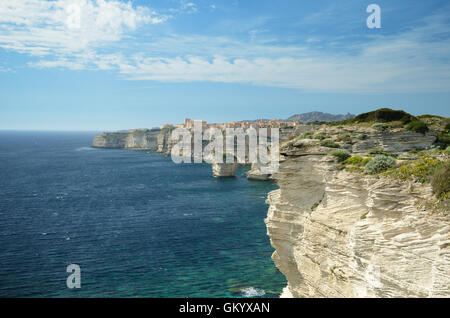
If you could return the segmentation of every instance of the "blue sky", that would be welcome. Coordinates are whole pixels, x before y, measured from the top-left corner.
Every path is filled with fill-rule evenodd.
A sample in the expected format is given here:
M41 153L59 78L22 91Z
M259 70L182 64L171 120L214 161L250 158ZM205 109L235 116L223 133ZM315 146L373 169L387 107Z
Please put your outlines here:
M433 113L450 117L450 4L446 1L400 1L396 0L346 1L184 0L137 0L133 1L105 0L21 0L0 2L0 129L81 130L109 130L152 127L168 122L179 123L186 117L216 122L262 118L286 118L294 114L317 110L332 113L360 113L383 107L403 109L414 114ZM366 27L367 5L377 3L381 9L381 29L370 29Z

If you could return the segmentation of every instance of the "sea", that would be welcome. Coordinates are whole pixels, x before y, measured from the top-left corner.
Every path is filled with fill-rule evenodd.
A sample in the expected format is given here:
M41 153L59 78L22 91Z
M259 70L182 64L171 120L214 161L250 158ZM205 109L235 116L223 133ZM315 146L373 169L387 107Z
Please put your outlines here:
M90 143L97 132L61 132L1 131L0 136L0 297L270 297L278 297L287 281L274 265L271 256L273 252L264 221L268 207L265 201L268 192L277 188L273 182L248 181L243 173L249 168L239 167L235 178L214 178L209 164L174 164L170 157L145 151L138 151L91 148ZM67 272L67 267L74 263L80 267L80 288L69 288L66 281L73 272Z

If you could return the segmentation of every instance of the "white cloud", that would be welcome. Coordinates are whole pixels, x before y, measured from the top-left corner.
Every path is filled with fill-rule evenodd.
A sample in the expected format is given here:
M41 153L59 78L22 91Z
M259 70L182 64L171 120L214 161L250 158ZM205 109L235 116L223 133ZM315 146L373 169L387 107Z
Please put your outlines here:
M114 70L127 80L145 80L167 82L182 82L203 81L237 83L293 88L311 92L385 93L390 92L450 92L450 43L446 34L448 24L444 14L425 18L422 25L392 36L377 36L368 38L366 43L351 45L351 51L331 51L328 41L318 38L309 38L304 45L289 46L271 45L255 37L248 43L218 36L176 35L153 38L149 41L134 40L127 37L144 24L159 24L168 18L143 7L134 7L129 3L101 0L58 0L54 1L24 0L15 3L0 2L0 47L39 56L39 61L28 63L32 67L104 70ZM69 27L67 21L68 13L73 2L82 6L80 28ZM127 39L127 49L109 46L108 44ZM183 10L196 7L194 3L181 1ZM328 49L314 50L314 44L318 43Z
M182 1L182 10L186 11L189 14L193 13L197 13L198 11L197 5L196 4L192 2L188 2Z
M199 11L197 6L195 3L186 1L187 0L179 0L179 6L175 8L171 8L170 7L169 12L180 14L182 13L191 14L196 13Z
M444 37L447 28L444 22L445 17L439 15L426 20L425 24L396 35L372 37L366 43L352 46L352 52L316 50L309 46L283 47L243 43L209 38L195 38L192 42L185 39L179 42L190 55L167 58L149 57L139 54L119 65L120 71L127 79L173 82L205 81L235 83L249 83L258 85L294 88L310 92L392 93L399 92L450 92L450 41Z
M230 83L250 83L258 85L296 88L311 92L387 92L448 91L450 80L450 68L446 67L427 65L418 65L414 67L409 63L402 63L365 60L364 55L357 58L323 58L319 57L303 58L284 58L272 59L266 58L230 60L222 56L217 56L211 61L201 57L175 58L168 59L152 58L137 59L131 63L121 65L121 72L130 79L137 80L147 80L172 82L208 81Z
M145 7L134 8L130 3L125 3L115 0L110 1L100 0L57 0L53 1L39 0L23 0L19 1L0 1L0 47L39 56L53 54L61 55L75 53L106 45L112 42L119 41L129 32L144 24L156 24L164 21L169 17L160 15Z

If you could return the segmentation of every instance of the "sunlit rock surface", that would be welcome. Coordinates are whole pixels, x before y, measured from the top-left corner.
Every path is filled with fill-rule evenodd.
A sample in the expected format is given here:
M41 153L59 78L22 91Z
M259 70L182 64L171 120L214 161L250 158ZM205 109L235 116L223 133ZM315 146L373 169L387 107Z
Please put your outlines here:
M278 173L273 176L280 188L269 193L267 201L270 206L266 220L268 234L275 251L272 257L276 265L289 281L281 297L450 297L450 223L447 216L433 214L424 206L435 199L430 186L340 170L333 157L325 155L332 149L320 147L320 140L298 138L285 143L280 151L284 157ZM387 151L399 152L417 148L429 148L435 140L434 136L406 132L380 133L370 128L364 128L368 139L352 143L351 147L361 153L371 148L379 147ZM334 139L339 130L333 127L322 130Z

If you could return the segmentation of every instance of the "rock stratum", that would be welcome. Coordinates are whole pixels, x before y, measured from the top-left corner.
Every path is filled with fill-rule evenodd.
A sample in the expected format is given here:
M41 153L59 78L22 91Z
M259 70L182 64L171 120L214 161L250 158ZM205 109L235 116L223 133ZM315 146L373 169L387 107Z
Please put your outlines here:
M331 148L325 147L320 140L299 136L282 145L280 152L283 156L278 174L272 175L280 188L269 193L267 202L270 206L266 220L267 231L275 251L272 257L279 270L286 276L288 283L281 297L450 297L450 225L448 214L432 212L432 207L437 201L430 185L412 180L400 180L381 175L370 175L349 169L342 169L342 165L328 154ZM435 132L421 134L399 129L380 132L370 127L335 127L323 126L312 133L326 136L335 142L343 149L347 148L357 154L368 155L369 149L375 148L398 155L398 162L403 157L414 156L414 151L431 147L436 140ZM364 141L352 136L363 136Z

